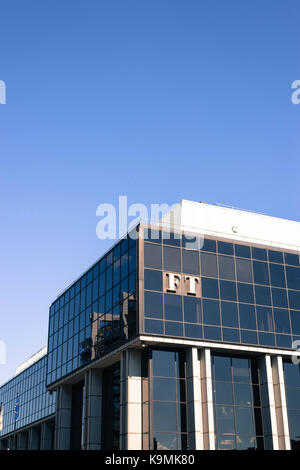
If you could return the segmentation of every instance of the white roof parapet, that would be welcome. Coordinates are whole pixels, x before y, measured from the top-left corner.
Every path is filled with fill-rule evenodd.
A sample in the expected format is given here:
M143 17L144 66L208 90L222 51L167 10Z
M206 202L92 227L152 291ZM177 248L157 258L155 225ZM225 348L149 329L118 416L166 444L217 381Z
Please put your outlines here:
M283 249L295 250L300 252L300 222L269 216L262 214L239 209L231 208L218 205L213 205L202 202L196 202L183 200L171 208L171 210L158 222L184 231L241 241L248 243L260 244Z
M39 351L33 355L27 360L19 366L17 368L15 374L16 377L18 375L45 356L47 353L47 345L46 345Z

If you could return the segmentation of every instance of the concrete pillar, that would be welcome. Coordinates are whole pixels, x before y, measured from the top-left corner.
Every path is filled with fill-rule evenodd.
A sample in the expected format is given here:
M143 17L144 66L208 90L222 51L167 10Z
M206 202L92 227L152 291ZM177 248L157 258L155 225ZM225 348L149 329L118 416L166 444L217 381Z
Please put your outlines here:
M69 385L60 385L57 392L56 413L55 441L55 450L69 450L70 448L71 425L72 407L72 387Z
M266 354L259 358L260 380L261 390L262 410L264 433L265 442L265 446L266 450L279 450L278 434L276 413L275 404L271 359L270 355Z
M28 446L28 432L19 432L17 435L17 450L27 450Z
M121 358L120 377L120 384L121 388L120 393L120 449L125 450L142 450L142 390L141 367L141 352L136 350L132 350L123 351Z
M273 378L274 394L276 416L278 432L278 440L279 450L291 450L289 430L288 417L285 386L283 365L282 356L273 356L271 360Z
M31 428L30 428L29 432L28 449L31 450L40 450L41 438L41 430L40 426L35 426Z
M187 351L186 361L187 369L187 397L188 419L189 450L203 450L203 434L202 411L201 392L200 369L200 362L198 356L198 352L197 348L192 348Z
M102 383L103 375L102 370L94 369L87 370L85 377L85 385L84 408L84 450L100 450L101 448L102 413Z
M214 422L213 399L212 383L211 362L211 355L209 349L205 348L200 350L200 369L201 385L202 405L203 427L203 446L205 450L215 450L215 443Z
M41 433L41 450L53 450L53 441L54 427L54 423L52 422L44 422L43 424L42 422Z

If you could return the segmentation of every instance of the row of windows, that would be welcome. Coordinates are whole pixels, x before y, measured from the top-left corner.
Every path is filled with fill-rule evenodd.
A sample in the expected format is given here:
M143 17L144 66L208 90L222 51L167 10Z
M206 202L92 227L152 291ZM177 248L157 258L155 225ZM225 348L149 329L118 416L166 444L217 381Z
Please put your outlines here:
M46 356L5 384L0 389L0 403L3 403L3 429L1 434L12 432L14 428L18 429L26 425L30 424L55 412L55 393L51 394L46 391ZM18 414L15 413L17 406Z
M165 335L173 337L177 337L195 339L201 339L224 342L235 343L241 343L251 345L258 345L270 347L286 348L291 349L294 342L300 340L300 336L293 336L286 334L278 334L260 331L254 331L224 327L210 326L194 324L155 320L149 319L144 319L144 329L145 333L157 335Z
M300 290L300 267L288 266L260 261L238 258L222 255L217 255L209 253L201 253L199 258L199 253L186 250L181 250L171 247L165 247L163 251L159 246L145 243L144 250L144 261L145 267L155 269L181 273L193 274L197 276L201 275L207 277L218 278L226 280L237 280L243 282L260 284L265 285L272 285L275 287L288 287L289 289Z
M263 261L268 261L281 264L285 263L289 265L300 266L299 259L299 255L295 253L287 253L253 246L243 245L211 239L204 238L200 236L189 234L182 232L174 233L165 231L163 232L153 229L145 229L144 234L144 240L153 243L185 248L191 250L201 250L201 252L209 252L244 258L251 258Z
M219 301L211 299L202 299L185 296L179 296L171 294L162 294L146 291L144 294L144 314L147 318L189 323L197 323L209 325L273 332L300 335L300 311L275 308L225 301Z
M132 311L132 304L129 300L136 289L136 241L129 239L124 239L116 245L106 257L102 259L82 278L71 288L73 294L70 293L69 298L65 293L63 301L59 299L51 308L49 324L47 382L48 385L58 378L62 377L77 368L87 363L91 353L80 349L83 342L91 341L94 320L105 314L114 317L114 325L119 324L120 336L122 332L121 323L123 311Z
M110 283L111 272L115 271L117 276L119 275L118 270L119 265L124 277L126 270L126 265L134 264L135 254L135 250L131 251L130 248L134 248L136 245L136 240L129 236L121 240L107 255L103 257L84 275L51 305L50 310L50 316L54 313L77 294L79 294L81 290L86 289L87 286L101 274L107 270L108 270L108 278ZM116 263L113 270L111 266L115 261ZM119 259L119 264L117 263Z
M90 323L89 317L91 311L101 313L109 312L118 305L120 305L131 295L136 291L136 274L134 271L129 277L109 291L86 308L81 309L78 297L78 302L67 304L50 318L49 323L49 336L63 327L66 329L70 327L70 331L74 330L75 332L82 328ZM88 305L86 302L84 305Z

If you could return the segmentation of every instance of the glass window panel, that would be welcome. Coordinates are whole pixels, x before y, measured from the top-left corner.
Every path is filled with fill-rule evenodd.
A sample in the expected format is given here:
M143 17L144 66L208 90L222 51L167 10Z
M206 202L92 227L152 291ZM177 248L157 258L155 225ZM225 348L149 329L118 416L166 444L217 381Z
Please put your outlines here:
M173 351L169 351L154 350L152 351L153 369L153 376L164 377L175 377L175 354Z
M165 246L163 251L164 255L164 269L169 271L176 272L181 272L181 254L180 249L173 247Z
M201 272L202 276L214 277L216 278L218 277L217 272L217 259L216 255L208 253L201 253Z
M182 247L188 250L198 250L200 249L204 239L202 239L198 236L191 234L187 233L183 233L182 236Z
M154 431L171 431L176 432L177 428L176 421L176 403L153 402L153 425Z
M254 281L257 284L269 285L269 276L268 267L267 263L257 261L253 261L253 265Z
M200 271L199 264L199 256L198 251L188 251L183 249L182 252L182 256L183 272L188 274L192 274L199 275Z
M284 362L284 367L285 381L286 387L300 387L300 365L296 365L290 362ZM300 409L300 404L299 407Z
M144 246L144 261L145 267L160 269L162 269L162 249L161 245L146 243L145 241Z
M287 266L286 269L287 281L287 285L289 289L291 289L300 290L300 268L293 267Z
M145 240L149 240L153 243L156 243L161 244L162 242L162 232L159 230L152 228L145 228L144 231L144 238Z
M243 282L253 282L253 278L252 271L251 261L247 259L241 259L237 258L236 261L237 280Z
M274 334L268 333L259 333L259 343L260 345L269 346L275 346L275 341Z
M255 331L241 330L241 342L245 344L258 344L257 334Z
M293 437L297 437L299 440L300 432L300 409L296 410L291 410L290 408L288 414L289 422L289 426L290 436Z
M161 271L157 271L148 269L144 269L144 288L148 290L161 291L163 286L162 273Z
M233 405L233 391L232 384L230 381L229 383L223 382L217 382L214 384L215 400L216 404L220 404Z
M215 381L232 381L231 368L231 359L230 357L218 356L213 356L213 360L214 378Z
M180 296L172 294L165 294L164 297L165 319L170 320L179 321L183 321L182 300L182 296Z
M269 268L270 266L271 285L277 287L286 287L285 275L284 270L284 266L270 263Z
M208 239L204 239L203 244L202 248L201 246L201 251L210 252L216 252L216 241L214 240Z
M272 301L274 306L283 308L288 306L287 295L287 293L285 289L272 288Z
M271 300L270 289L269 287L261 286L255 286L255 291L256 303L262 305L271 305Z
M233 407L231 406L216 406L216 414L217 430L218 434L234 434L235 432Z
M164 245L168 245L180 247L181 243L181 234L180 232L176 233L178 232L163 231L162 236Z
M252 405L252 396L250 384L236 384L238 383L234 384L234 389L235 405L250 406Z
M205 324L212 325L220 325L220 313L219 302L213 300L203 299L203 321Z
M163 303L162 294L149 292L144 292L144 310L145 316L147 316L153 318L163 318Z
M236 429L238 434L247 435L251 435L255 434L253 418L253 411L251 407L241 407L237 406L239 407L235 407Z
M237 305L236 303L228 302L221 302L222 321L222 325L225 326L230 327L237 328L239 327L238 316Z
M201 322L201 303L200 299L185 296L183 297L184 301L184 321L186 322L193 323L197 323Z
M284 254L285 262L287 265L298 266L300 265L299 260L299 255L297 254L290 253L286 253Z
M256 319L255 310L254 306L242 304L239 304L239 305L240 327L244 329L256 330Z
M300 333L300 312L291 310L290 312L291 320L292 331L294 335L299 335Z
M199 339L203 337L203 333L202 326L200 325L194 324L190 324L186 323L184 327L185 329L185 336L191 338L199 338Z
M271 308L263 307L258 307L256 308L257 312L257 318L258 330L265 331L274 331L273 323L272 310Z
M165 321L165 333L166 335L175 336L183 336L183 324L181 323Z
M166 401L176 401L176 379L160 378L154 377L153 380L153 400Z
M277 347L282 348L291 348L292 346L292 340L290 335L282 334L276 334L276 343Z
M293 309L300 310L300 292L292 291L289 290L288 293L289 301L289 305L291 309Z
M252 257L255 259L265 261L267 260L267 251L264 249L256 247L252 247Z
M163 334L163 321L145 319L144 321L145 327L145 332L148 333L159 334Z
M250 303L254 303L253 285L251 284L237 283L238 293L238 298L240 302Z
M236 357L232 358L232 363L233 381L236 382L249 382L250 380L250 370L249 361L248 359L240 358L234 358Z
M228 256L224 256L220 255L218 256L219 270L219 274L220 278L230 280L235 280L235 276L234 259Z
M218 246L218 253L230 255L233 255L233 244L231 243L219 241L217 242Z
M235 247L235 256L245 258L250 258L251 256L250 251L250 247L245 245L240 245L236 244Z
M221 328L214 327L210 326L204 326L204 338L207 339L211 340L220 341L221 339Z
M278 251L270 250L268 250L268 253L269 261L273 263L283 263L283 253Z
M237 300L236 284L235 282L227 281L220 281L220 298L224 300Z
M222 329L223 335L223 341L230 342L240 342L240 336L239 331L238 329L224 328Z
M290 325L289 314L288 310L282 309L276 309L276 308L273 310L274 316L275 331L278 333L290 333Z
M201 280L202 284L202 297L215 298L215 299L219 298L219 291L218 280L216 279L204 278L204 276Z

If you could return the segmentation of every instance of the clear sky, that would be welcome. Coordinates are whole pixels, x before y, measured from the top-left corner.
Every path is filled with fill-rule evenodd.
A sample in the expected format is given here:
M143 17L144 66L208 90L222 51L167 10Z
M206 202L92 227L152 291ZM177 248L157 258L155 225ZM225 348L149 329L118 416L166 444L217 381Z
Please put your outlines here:
M115 204L119 195L127 195L129 203L174 203L182 199L221 203L300 221L299 147L300 106L291 103L291 83L300 78L300 2L296 0L0 0L0 77L7 85L7 105L0 105L0 340L5 341L7 349L7 365L0 365L0 382L13 375L16 366L47 343L48 307L56 296L113 243L96 238L96 207L103 202Z

